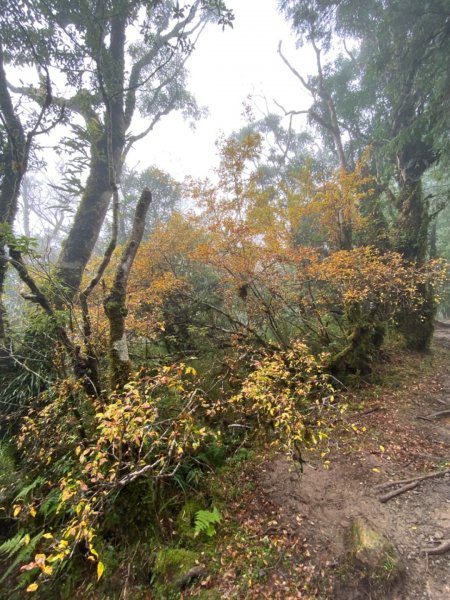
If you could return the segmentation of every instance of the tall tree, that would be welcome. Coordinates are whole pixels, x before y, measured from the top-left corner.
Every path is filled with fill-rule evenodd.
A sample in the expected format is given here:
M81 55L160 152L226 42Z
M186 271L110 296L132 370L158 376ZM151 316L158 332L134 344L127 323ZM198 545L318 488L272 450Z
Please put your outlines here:
M369 0L363 3L355 0L280 0L280 8L291 21L301 42L310 42L321 53L333 48L332 58L322 68L326 96L332 98L338 125L344 134L342 149L348 162L370 145L373 149L373 171L379 183L379 193L383 192L396 211L396 220L392 244L406 258L421 265L426 258L430 217L428 199L423 192L423 177L432 165L448 156L448 140L443 132L450 106L448 94L449 76L447 65L450 48L450 5L447 0L437 0L433 2L394 0L387 3L382 0ZM413 345L420 349L427 348L430 339L432 315L430 301L424 289L424 305L429 306L414 326ZM325 142L330 129L320 122L328 109L323 94L317 93L309 113L320 129ZM320 75L304 82L316 90L320 87ZM342 50L336 58L338 47Z
M77 149L84 152L88 175L82 188L81 199L70 231L64 243L57 265L57 275L66 301L72 302L80 284L84 269L92 253L110 203L111 197L120 175L126 155L132 144L147 135L161 118L173 110L181 110L195 117L199 112L194 99L186 90L186 76L185 63L194 48L196 40L209 21L216 21L223 25L231 23L232 15L221 0L195 0L191 2L128 0L79 0L69 3L54 0L37 3L51 27L58 29L62 42L61 49L57 54L57 64L66 77L66 83L73 92L70 96L56 95L53 100L55 104L67 107L71 114L74 131L79 135ZM133 118L137 110L148 120L140 133L133 133ZM37 88L15 89L39 101Z
M22 180L28 168L34 144L37 136L47 132L58 122L63 113L58 116L52 110L52 87L48 59L48 49L55 41L48 37L42 21L33 7L21 2L12 2L6 0L0 18L1 31L0 36L0 152L1 156L0 171L0 344L3 348L7 338L6 315L3 302L5 280L9 258L8 247L15 245L12 229L17 212ZM41 104L35 109L22 108L15 100L11 92L7 76L7 66L18 68L32 64L39 68L40 86L37 92Z

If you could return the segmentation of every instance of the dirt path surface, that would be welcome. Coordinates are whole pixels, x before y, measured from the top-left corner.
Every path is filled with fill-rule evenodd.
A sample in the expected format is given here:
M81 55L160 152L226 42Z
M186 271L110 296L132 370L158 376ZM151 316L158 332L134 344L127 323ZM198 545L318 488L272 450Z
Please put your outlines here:
M448 367L440 372L431 372L418 382L413 380L377 398L368 398L362 411L349 415L348 422L362 433L355 438L344 439L332 454L329 468L325 469L318 461L308 462L300 476L284 458L278 458L266 467L260 485L268 504L274 509L280 526L301 537L308 547L316 573L320 573L317 596L334 600L354 600L373 597L364 585L339 587L340 568L345 558L344 538L353 518L360 516L392 542L401 558L405 574L395 589L386 593L385 600L450 600L450 550L440 555L427 555L423 550L437 547L445 540L450 540L450 474L422 481L417 487L381 504L379 498L381 493L376 486L387 481L417 476L450 467L450 413L436 416L428 416L450 409L450 353L447 353ZM437 344L450 349L450 326L442 325L436 331Z

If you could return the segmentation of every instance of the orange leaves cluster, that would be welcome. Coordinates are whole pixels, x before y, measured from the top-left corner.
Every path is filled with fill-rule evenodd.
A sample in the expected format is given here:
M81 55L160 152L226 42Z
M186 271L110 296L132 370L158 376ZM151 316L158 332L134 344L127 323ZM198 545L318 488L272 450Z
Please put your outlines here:
M349 225L354 231L365 225L359 209L366 195L372 194L372 180L365 175L365 158L350 172L339 170L330 177L321 179L307 166L300 170L291 185L281 182L268 187L263 184L261 174L255 163L262 153L260 136L254 135L239 141L233 138L222 143L222 162L217 172L217 181L190 182L188 190L198 207L196 214L185 216L176 213L169 222L159 227L140 250L130 285L129 308L129 327L137 333L155 339L165 328L165 306L178 297L189 303L198 298L200 281L214 279L214 298L206 296L206 304L219 310L225 325L232 324L235 332L287 347L291 339L301 336L308 342L313 338L318 344L331 343L338 337L343 344L350 333L346 329L346 309L358 302L363 313L382 320L392 319L400 306L414 307L420 300L418 286L436 280L440 268L432 264L420 270L404 262L399 255L391 252L381 253L370 247L361 247L345 251L339 249L343 225Z

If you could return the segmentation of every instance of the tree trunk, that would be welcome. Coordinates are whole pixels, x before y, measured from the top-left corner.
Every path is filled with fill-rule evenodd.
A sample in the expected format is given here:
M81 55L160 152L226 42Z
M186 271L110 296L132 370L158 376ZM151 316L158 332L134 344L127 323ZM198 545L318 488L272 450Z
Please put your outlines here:
M58 260L56 272L58 285L61 286L61 294L58 304L71 303L79 289L85 268L92 254L104 221L109 205L112 193L109 180L109 172L106 145L106 135L102 135L99 141L92 145L90 171L82 197L69 233L64 243Z
M3 162L1 170L0 205L0 225L8 228L12 228L18 207L18 200L21 182L27 166L28 153L26 136L20 120L17 116L8 90L8 85L3 64L3 48L0 42L0 112L7 136L7 140L3 149ZM0 233L0 347L2 368L8 362L6 349L8 342L6 312L3 300L5 282L8 265L7 259L6 238L8 234L7 230Z
M417 157L409 147L407 153L399 161L401 167L399 180L400 190L397 200L397 207L399 214L397 226L398 237L397 242L397 249L405 259L414 263L420 267L426 262L428 243L429 211L427 202L423 195L422 182L422 176L433 157L422 158L423 148L419 145L416 151ZM399 316L399 328L405 339L407 348L415 351L424 352L428 351L432 339L436 306L434 299L433 291L429 285L421 284L418 289L421 304L415 312L408 312Z
M397 228L398 228L397 250L408 260L415 263L419 266L424 264L427 252L429 219L428 214L428 208L423 196L421 180L415 181L406 178L402 185L397 202L399 213Z
M144 232L146 215L152 198L151 192L145 187L136 208L132 231L119 263L111 290L104 303L104 309L109 322L110 334L109 346L110 360L110 384L112 390L120 389L128 382L131 366L128 353L128 347L125 326L127 312L126 297L129 275Z

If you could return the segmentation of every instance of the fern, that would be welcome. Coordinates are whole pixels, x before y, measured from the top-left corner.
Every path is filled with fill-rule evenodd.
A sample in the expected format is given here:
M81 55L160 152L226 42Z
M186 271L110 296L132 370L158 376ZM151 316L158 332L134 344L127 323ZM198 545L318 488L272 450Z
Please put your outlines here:
M19 547L25 542L23 541L24 535L24 530L20 529L17 534L0 545L0 555L4 555L9 558L17 549Z
M2 583L14 570L17 566L28 561L34 554L37 546L44 532L40 532L32 538L26 534L24 536L24 531L20 530L14 537L7 540L0 546L0 555L4 554L7 558L11 558L15 555L14 559L7 569L0 578L0 583Z
M41 477L37 477L33 482L26 486L22 487L22 488L16 497L15 496L14 502L17 502L18 500L26 498L31 491L32 491L41 485L45 482L45 478Z
M202 533L204 533L209 537L213 537L216 533L216 525L220 523L222 518L220 513L215 506L212 511L200 510L196 513L194 529L194 535L197 536Z

